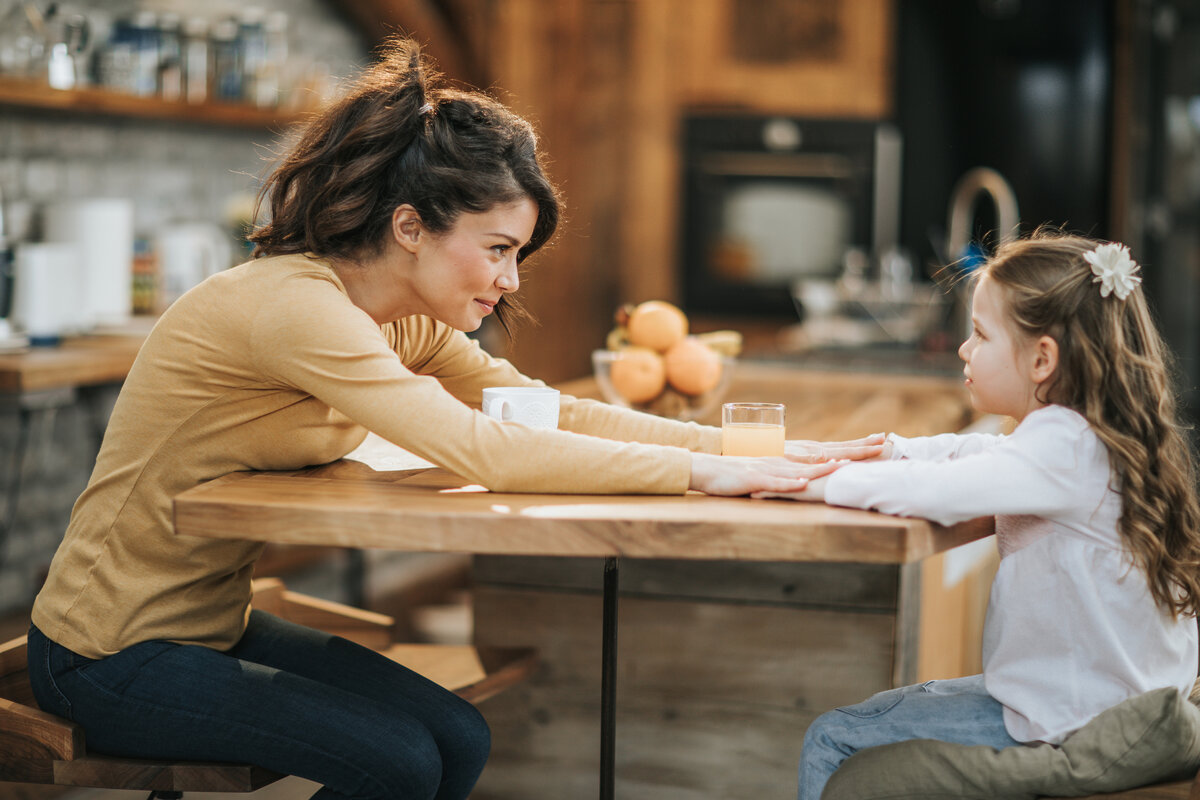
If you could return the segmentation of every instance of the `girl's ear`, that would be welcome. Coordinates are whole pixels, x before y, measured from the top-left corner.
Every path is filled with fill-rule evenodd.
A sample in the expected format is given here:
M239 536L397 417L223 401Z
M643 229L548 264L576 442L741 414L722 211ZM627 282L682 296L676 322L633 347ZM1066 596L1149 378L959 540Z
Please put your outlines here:
M1031 378L1035 384L1040 385L1051 377L1056 372L1059 355L1058 342L1049 336L1043 335L1033 342L1032 349L1032 355Z
M403 249L414 254L424 233L424 229L419 216L414 207L408 204L402 204L393 211L391 230L393 238Z

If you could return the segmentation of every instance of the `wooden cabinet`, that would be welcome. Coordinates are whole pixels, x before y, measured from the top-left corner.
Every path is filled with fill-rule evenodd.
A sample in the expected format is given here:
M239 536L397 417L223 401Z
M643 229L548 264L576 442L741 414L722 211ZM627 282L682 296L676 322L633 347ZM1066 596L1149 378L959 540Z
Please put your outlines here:
M686 69L678 70L681 101L686 105L716 105L753 108L757 112L818 116L885 118L891 111L891 0L807 0L757 0L751 3L732 0L698 0L676 10Z

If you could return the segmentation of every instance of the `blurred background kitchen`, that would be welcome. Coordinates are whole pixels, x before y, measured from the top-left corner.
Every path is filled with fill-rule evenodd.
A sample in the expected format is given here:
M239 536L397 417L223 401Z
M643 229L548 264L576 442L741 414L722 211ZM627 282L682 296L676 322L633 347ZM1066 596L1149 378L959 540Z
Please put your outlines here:
M0 358L51 347L64 336L140 335L179 293L213 272L245 260L255 192L281 134L338 93L339 80L356 75L387 31L414 34L453 79L490 89L535 123L567 206L556 242L530 264L520 292L540 322L509 342L488 326L478 334L486 347L550 382L586 376L620 305L661 298L680 304L697 330L736 329L746 337L743 359L851 371L955 375L965 295L953 286L996 242L1046 223L1128 243L1144 268L1145 286L1179 363L1191 419L1200 409L1200 6L1193 0L540 0L0 0ZM0 394L0 614L20 614L32 598L89 470L117 383ZM445 565L382 557L365 572L358 555L336 570L314 570L295 588L380 606L407 569L421 571L433 586Z

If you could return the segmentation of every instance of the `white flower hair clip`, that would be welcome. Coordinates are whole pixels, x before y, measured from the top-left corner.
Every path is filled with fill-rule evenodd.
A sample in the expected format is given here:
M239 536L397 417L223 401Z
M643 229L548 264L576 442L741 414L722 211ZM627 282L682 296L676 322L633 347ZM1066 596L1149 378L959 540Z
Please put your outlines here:
M1142 278L1137 274L1140 268L1129 252L1128 247L1122 244L1107 243L1098 246L1083 256L1089 263L1094 277L1092 282L1101 284L1100 291L1102 297L1107 297L1111 294L1124 301L1132 291L1142 282Z

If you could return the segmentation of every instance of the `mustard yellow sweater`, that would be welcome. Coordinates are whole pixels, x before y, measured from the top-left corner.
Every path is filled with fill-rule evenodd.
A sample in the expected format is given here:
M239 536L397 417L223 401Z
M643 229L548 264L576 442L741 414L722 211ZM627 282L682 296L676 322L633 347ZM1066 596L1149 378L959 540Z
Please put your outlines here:
M336 460L360 445L368 430L465 478L498 491L673 494L686 491L690 474L689 450L719 453L719 429L653 418L587 400L563 397L558 431L545 431L493 420L478 411L483 387L540 383L486 353L464 334L423 316L379 326L349 300L342 283L326 262L299 255L259 259L212 277L170 306L144 344L117 400L89 485L75 504L68 528L33 608L32 620L49 638L85 656L100 659L144 640L161 639L227 649L241 637L248 613L252 567L263 547L247 529L244 541L176 536L172 526L171 499L186 489L235 471L292 469Z

